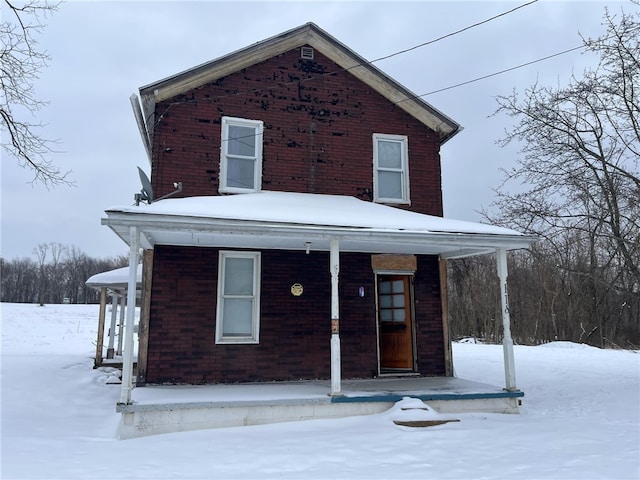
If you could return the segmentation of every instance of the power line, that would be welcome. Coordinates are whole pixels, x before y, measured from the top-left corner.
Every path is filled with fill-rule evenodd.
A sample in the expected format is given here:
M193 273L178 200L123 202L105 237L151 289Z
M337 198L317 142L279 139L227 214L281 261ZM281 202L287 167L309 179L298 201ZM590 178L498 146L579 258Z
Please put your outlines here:
M382 57L373 60L366 63L370 64L396 56L437 42L465 31L484 24L513 12L521 8L523 8L537 2L539 0L533 0L529 2L521 5L512 9L471 25L429 41Z
M278 83L279 86L285 86L303 82L312 81L327 76L331 76L343 72L347 72L353 69L378 62L437 42L484 24L511 13L521 8L523 8L539 1L540 0L533 0L519 6L458 30L429 41L379 58L354 65L350 67L340 69L314 76L283 83ZM261 92L270 87L262 87L256 89L224 95L218 95L213 98L218 99Z
M436 90L395 102L395 104L416 98L419 98L455 88L479 81L524 67L530 65L561 55L577 50L585 48L585 45L582 45L569 49L541 58L528 62L506 69L486 75L470 80Z

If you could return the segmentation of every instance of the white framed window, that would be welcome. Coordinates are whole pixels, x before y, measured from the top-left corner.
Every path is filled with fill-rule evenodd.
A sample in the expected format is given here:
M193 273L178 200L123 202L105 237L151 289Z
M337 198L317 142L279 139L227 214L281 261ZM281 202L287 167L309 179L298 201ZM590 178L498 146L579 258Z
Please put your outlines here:
M222 117L221 158L219 191L225 193L243 193L261 191L261 185L263 136L263 121L229 117Z
M260 252L219 251L219 258L216 327L216 344L233 343L259 343L260 295Z
M408 141L407 136L379 134L373 134L374 192L374 202L406 204L410 203L409 190L408 151Z

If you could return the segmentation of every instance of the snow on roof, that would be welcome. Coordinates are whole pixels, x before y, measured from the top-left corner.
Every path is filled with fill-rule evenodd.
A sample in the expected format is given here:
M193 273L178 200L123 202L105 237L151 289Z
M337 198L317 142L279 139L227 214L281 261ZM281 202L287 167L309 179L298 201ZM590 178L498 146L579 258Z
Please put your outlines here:
M124 267L96 274L90 277L85 283L88 286L94 288L109 287L113 288L120 287L125 287L128 285L129 271L129 267ZM137 272L137 283L140 284L142 277L142 265L138 265Z
M273 223L356 228L401 231L511 235L523 235L514 230L481 223L469 222L422 214L358 199L348 196L267 191L262 192L220 196L207 196L167 199L148 205L109 208L106 212L114 212L223 219Z

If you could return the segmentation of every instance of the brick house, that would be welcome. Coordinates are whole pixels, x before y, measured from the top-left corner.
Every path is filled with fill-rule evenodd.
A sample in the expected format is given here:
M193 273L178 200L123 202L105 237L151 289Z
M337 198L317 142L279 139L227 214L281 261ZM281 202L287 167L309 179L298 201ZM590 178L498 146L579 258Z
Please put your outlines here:
M170 198L136 206L109 209L103 221L130 246L130 265L137 265L139 248L144 248L143 303L140 323L137 384L202 384L331 378L331 395L339 395L341 378L377 378L391 375L449 376L453 374L446 313L446 259L495 252L506 292L506 250L527 247L532 239L509 229L443 219L439 147L461 130L458 124L416 96L314 24L307 24L142 88L132 100L151 166L151 184L156 197L166 196L179 181L183 190ZM132 353L125 353L122 403L130 399ZM507 389L515 387L511 357L506 366ZM508 312L505 295L505 352L509 355Z

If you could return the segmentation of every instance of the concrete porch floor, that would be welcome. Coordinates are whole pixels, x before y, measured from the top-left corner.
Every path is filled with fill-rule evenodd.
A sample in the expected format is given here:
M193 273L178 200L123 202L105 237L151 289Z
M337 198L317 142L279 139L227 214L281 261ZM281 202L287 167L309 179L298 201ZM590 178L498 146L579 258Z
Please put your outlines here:
M418 398L440 413L484 412L499 413L518 413L523 391L509 392L499 387L452 377L382 377L373 379L342 380L342 396L329 396L330 380L207 385L201 386L149 386L133 388L131 404L118 404L117 409L122 415L119 433L121 438L130 438L154 434L209 428L214 428L327 418L332 418L379 413L390 408L404 397Z

